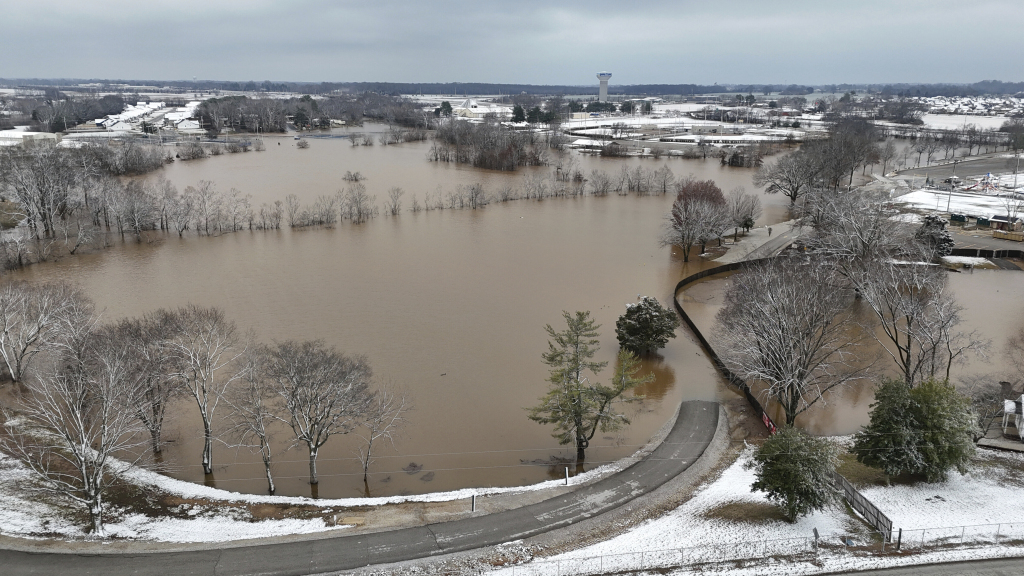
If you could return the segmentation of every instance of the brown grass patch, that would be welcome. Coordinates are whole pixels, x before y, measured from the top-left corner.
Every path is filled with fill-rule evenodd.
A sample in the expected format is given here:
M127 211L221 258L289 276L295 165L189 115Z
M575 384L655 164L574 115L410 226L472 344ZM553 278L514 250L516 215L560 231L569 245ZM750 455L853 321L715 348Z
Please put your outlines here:
M888 477L883 470L870 467L858 462L853 454L845 453L841 453L839 457L840 461L837 471L856 487L860 488L878 485L879 486L887 486Z
M703 516L709 519L719 519L734 522L739 522L755 524L762 524L774 521L788 522L788 518L780 507L766 503L736 502L730 502L711 509L705 512Z

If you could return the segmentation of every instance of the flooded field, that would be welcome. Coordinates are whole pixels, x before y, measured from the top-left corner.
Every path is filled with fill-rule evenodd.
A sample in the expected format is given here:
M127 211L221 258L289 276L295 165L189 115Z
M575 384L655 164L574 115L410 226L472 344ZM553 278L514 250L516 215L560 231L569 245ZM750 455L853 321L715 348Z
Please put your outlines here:
M553 167L523 169L512 175L426 161L429 143L355 148L345 139L311 139L309 149L299 150L291 138L267 138L267 150L172 164L160 172L180 189L210 179L222 192L234 187L251 196L255 206L296 194L305 203L343 188L344 171L362 172L368 191L380 204L391 186L406 189L405 210L398 217L381 216L361 225L228 234L216 237L151 234L144 243L119 243L105 251L33 266L14 276L27 280L68 279L81 285L109 320L189 303L220 307L244 330L252 330L262 342L319 338L347 353L366 354L379 382L390 381L410 394L416 406L394 448L381 449L365 488L355 452L359 443L353 435L334 438L320 451L320 497L415 493L478 486L519 485L565 474L550 458L574 456L551 437L551 429L528 420L526 411L546 390L547 367L540 360L546 345L545 323L560 329L561 311L589 310L602 326L600 360L612 360L617 349L613 322L639 294L653 295L669 305L675 283L702 264L686 264L657 240L672 197L619 197L531 200L491 205L479 210L408 212L410 198L479 182L489 192L532 174L550 175ZM641 392L648 399L632 413L633 424L618 435L595 438L588 455L588 468L630 454L667 422L681 399L713 399L724 393L714 369L684 328L662 353L644 364L658 379ZM236 491L261 493L265 488L260 460L243 449L215 446L213 478L202 476L199 415L190 400L181 398L167 427L167 461L172 476ZM752 169L722 168L717 161L605 159L574 154L585 174L596 168L615 175L623 165L669 166L677 177L713 178L724 191L751 184ZM279 494L309 495L306 454L302 448L289 450L289 434L282 428L274 439ZM758 225L785 220L786 198L762 196L766 211ZM411 462L423 467L413 474L404 471ZM611 378L611 366L599 378Z

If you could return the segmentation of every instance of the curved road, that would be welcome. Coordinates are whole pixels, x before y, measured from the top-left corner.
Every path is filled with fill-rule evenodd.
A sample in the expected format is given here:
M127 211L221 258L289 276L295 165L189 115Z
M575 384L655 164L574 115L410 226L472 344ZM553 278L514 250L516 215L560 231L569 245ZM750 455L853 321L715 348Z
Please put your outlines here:
M306 540L175 552L113 553L35 552L0 550L0 572L3 576L59 574L119 576L125 574L163 576L186 575L305 575L415 559L474 549L529 537L577 522L614 509L660 486L685 470L702 455L712 440L718 425L719 405L713 402L692 401L682 403L676 422L664 441L647 457L624 470L570 493L516 509L454 521L383 532Z

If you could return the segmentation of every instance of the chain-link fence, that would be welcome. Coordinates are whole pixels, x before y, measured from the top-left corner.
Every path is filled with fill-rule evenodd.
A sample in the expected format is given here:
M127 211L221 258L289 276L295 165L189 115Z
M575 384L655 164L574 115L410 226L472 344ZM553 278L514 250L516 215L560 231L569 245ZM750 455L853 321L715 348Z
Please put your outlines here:
M1004 523L916 529L899 529L895 536L896 547L900 550L915 550L931 548L952 547L967 545L1017 545L1024 544L1024 522L1020 523Z
M669 569L686 566L758 559L783 556L791 558L815 553L815 540L809 537L722 544L673 549L652 550L556 560L539 560L524 564L507 567L500 572L517 576L595 575L622 572Z

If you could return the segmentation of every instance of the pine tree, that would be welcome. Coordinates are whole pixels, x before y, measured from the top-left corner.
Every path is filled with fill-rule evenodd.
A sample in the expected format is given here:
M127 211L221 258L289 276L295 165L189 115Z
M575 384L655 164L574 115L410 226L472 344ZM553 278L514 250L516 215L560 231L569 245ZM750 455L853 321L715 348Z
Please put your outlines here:
M832 477L838 462L837 449L828 439L814 437L796 428L788 426L782 428L764 442L746 466L755 470L756 479L750 490L765 492L768 500L781 505L790 521L794 522L800 516L824 508L835 499L835 491L832 484Z
M639 302L627 305L627 311L616 321L616 335L621 347L639 355L654 352L666 345L669 339L675 337L674 331L680 324L680 320L674 312L662 306L655 297L643 297Z
M628 419L614 410L614 404L626 391L651 381L653 377L636 377L640 361L628 352L620 353L616 373L609 387L590 381L587 371L595 375L606 366L608 362L596 362L592 360L597 351L599 327L586 311L573 314L562 312L567 324L566 330L557 333L549 324L545 328L551 338L548 351L543 354L544 362L552 368L548 379L552 386L538 405L530 409L530 419L542 424L555 424L554 436L562 445L573 444L577 447L577 461L582 462L585 458L585 451L597 430L611 431L629 423ZM638 396L624 401L639 401Z

